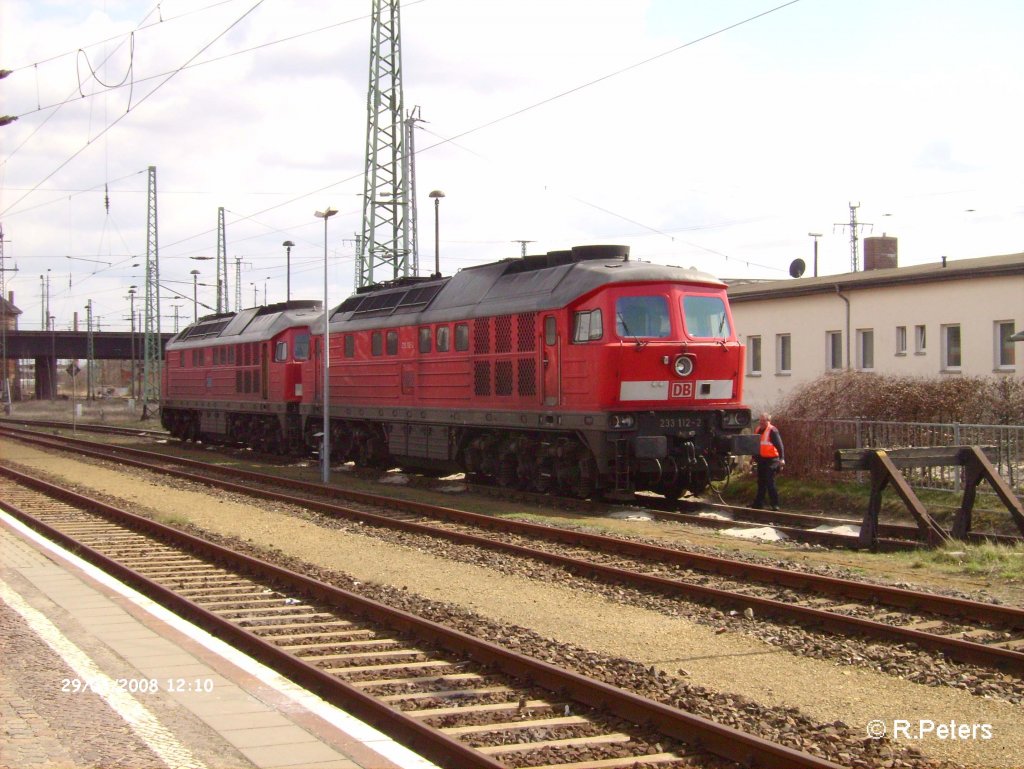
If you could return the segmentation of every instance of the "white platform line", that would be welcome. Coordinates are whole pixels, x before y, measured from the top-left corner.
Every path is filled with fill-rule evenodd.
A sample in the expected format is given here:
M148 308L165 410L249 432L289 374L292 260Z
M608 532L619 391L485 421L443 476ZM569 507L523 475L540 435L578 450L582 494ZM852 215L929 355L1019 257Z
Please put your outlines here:
M205 765L194 756L188 748L180 743L172 732L166 728L152 712L130 694L121 688L94 663L90 656L70 640L43 614L28 604L20 594L0 578L0 598L23 618L29 626L75 673L81 682L87 682L91 691L102 698L132 729L135 733L159 758L168 767L188 767L196 769L205 769Z
M227 660L266 685L329 723L340 731L352 737L403 769L439 769L436 765L403 746L370 725L330 704L259 662L175 614L133 589L32 530L1 509L0 520L103 585L123 596L158 619L173 627L210 651Z

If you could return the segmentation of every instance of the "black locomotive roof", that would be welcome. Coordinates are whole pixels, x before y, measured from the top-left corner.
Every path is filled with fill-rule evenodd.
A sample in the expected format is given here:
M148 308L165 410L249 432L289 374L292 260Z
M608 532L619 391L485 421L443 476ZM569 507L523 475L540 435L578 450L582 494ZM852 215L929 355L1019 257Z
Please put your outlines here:
M604 285L617 283L660 282L684 282L721 287L726 285L713 276L694 269L630 261L628 246L579 246L572 250L506 260L464 269L452 277L423 280L356 293L331 313L332 329L344 322L345 329L376 328L409 323L408 313L417 313L416 322L433 323L503 314L539 311L560 308ZM313 333L323 333L314 324Z
M168 350L224 344L231 344L264 340L272 337L284 329L304 323L309 323L321 314L322 302L313 300L291 300L293 301L242 310L236 313L224 313L205 316L183 330L169 340L166 346Z

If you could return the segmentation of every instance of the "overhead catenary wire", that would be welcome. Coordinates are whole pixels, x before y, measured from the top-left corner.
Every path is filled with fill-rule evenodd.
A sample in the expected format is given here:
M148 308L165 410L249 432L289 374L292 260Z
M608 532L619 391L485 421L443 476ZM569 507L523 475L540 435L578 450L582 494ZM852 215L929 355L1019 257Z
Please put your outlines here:
M779 5L741 20L639 61L513 111L425 147L415 149L417 155L447 144L500 123L628 72L775 13L795 4L801 0L789 0ZM246 218L256 217L325 192L363 177L362 169L352 175L329 184L249 214ZM214 231L212 228L201 233L181 239L169 245L176 245L197 237L202 237ZM710 252L729 258L726 254L705 249ZM737 263L746 260L736 259ZM639 222L632 222L644 227ZM688 244L701 248L695 244ZM608 211L612 215L618 215Z
M103 136L130 114L148 100L188 65L245 19L266 1L258 0L250 8L192 55L178 68L169 74L166 78L139 100L135 106L130 108L104 127L96 137L86 143L63 161L28 191L18 198L4 210L0 212L0 216L8 215L12 210L16 206L44 183L55 175L91 145L93 141Z
M560 99L565 98L586 88L599 84L624 73L645 65L783 9L800 1L790 1L672 48L533 103L461 132L427 147L418 148L417 153L428 151L459 138L475 133ZM362 170L345 178L298 195L250 214L244 218L254 218L337 187L360 178ZM192 66L199 66L194 60L263 2L259 1L240 18L178 68L170 73L164 81L146 95L133 109L139 106L175 75ZM15 207L85 149L84 146L56 169L30 189L2 213L7 214ZM253 50L300 37L322 30L316 30L264 44L247 50ZM166 244L167 248L210 233L213 227L204 232ZM580 199L581 204L590 205L611 215L629 220L628 218ZM104 128L103 133L107 132L129 113L125 113ZM320 29L326 29L350 22L346 21ZM717 253L727 259L729 255L705 249L710 252ZM238 55L247 51L238 51L226 56ZM639 226L645 226L639 222L631 221ZM207 63L219 60L211 58Z

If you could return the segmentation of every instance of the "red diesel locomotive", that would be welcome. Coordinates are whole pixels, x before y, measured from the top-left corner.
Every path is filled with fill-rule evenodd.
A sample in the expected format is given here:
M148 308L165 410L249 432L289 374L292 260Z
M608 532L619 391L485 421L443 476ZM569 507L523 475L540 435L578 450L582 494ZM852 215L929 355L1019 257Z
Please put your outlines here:
M390 464L449 472L458 470L504 485L576 495L626 496L649 489L669 496L701 491L713 480L725 478L751 414L742 403L743 348L735 335L724 283L694 270L630 261L626 246L588 246L467 268L452 277L412 278L359 290L330 313L329 399L332 459L366 465ZM322 313L314 303L291 303L204 318L168 342L162 412L165 426L177 437L240 443L271 451L315 450L322 427Z

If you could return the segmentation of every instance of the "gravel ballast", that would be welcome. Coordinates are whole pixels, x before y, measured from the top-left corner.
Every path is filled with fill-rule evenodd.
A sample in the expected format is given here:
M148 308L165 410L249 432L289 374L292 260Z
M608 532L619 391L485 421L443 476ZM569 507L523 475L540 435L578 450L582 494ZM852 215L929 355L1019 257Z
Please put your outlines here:
M0 458L63 477L94 493L128 499L176 522L187 522L223 536L240 538L259 548L283 550L288 556L368 582L377 582L471 610L487 620L527 628L541 636L614 658L623 658L653 669L668 679L770 707L799 709L799 715L826 724L841 723L862 734L876 719L891 728L895 721L907 720L913 733L921 724L987 726L973 731L976 738L941 739L936 732L921 739L900 738L898 747L914 747L935 760L953 760L969 766L1024 766L1024 731L1021 707L946 687L928 687L877 672L792 654L729 628L715 628L661 612L622 604L597 593L441 558L408 546L390 544L354 527L329 530L259 504L224 498L213 501L203 493L157 482L142 483L110 469L65 459L16 444L0 446Z

